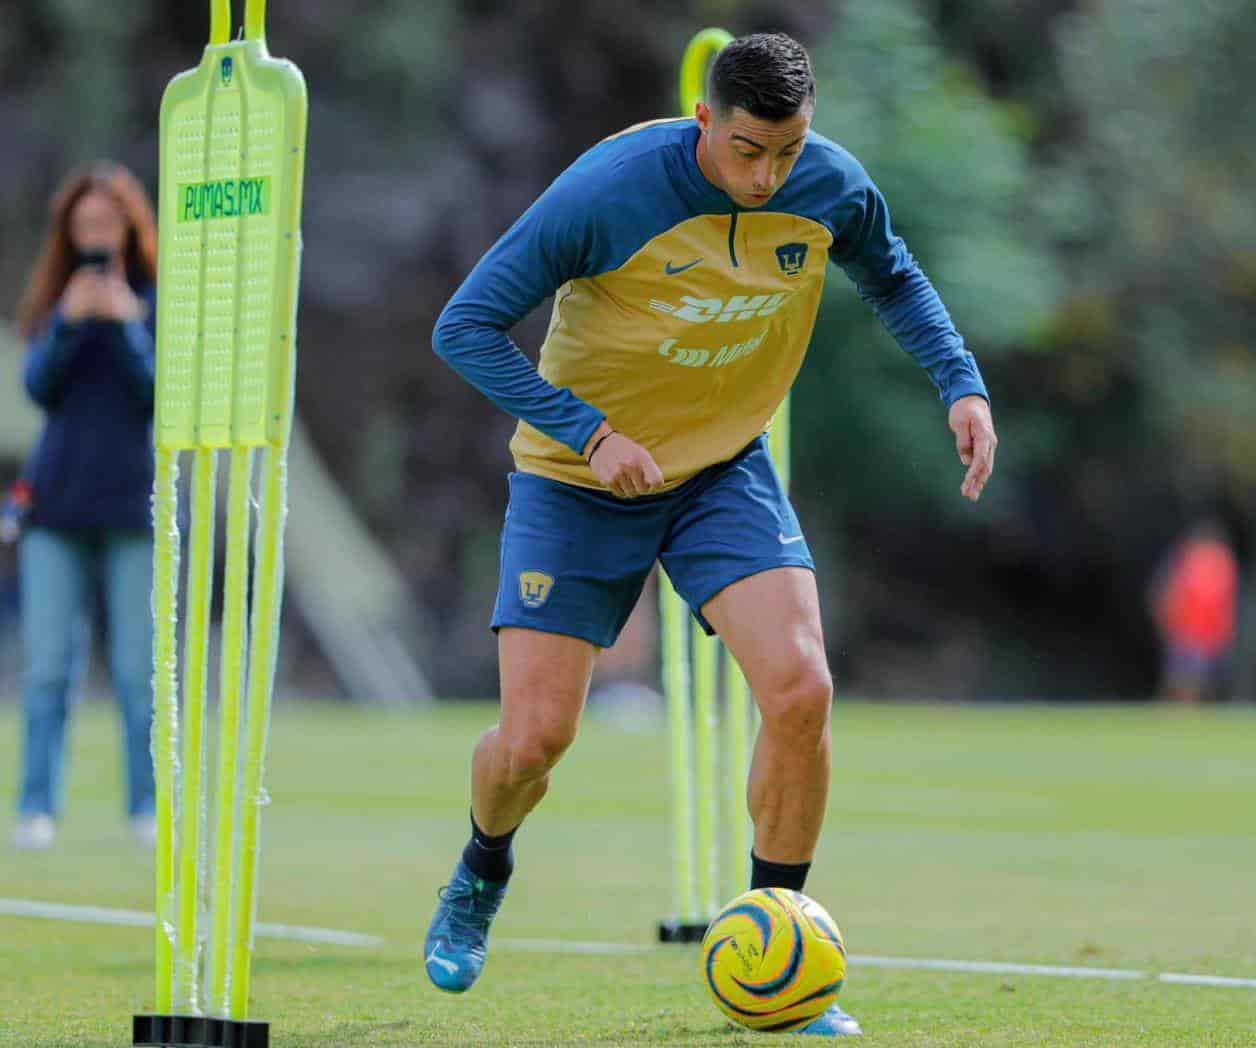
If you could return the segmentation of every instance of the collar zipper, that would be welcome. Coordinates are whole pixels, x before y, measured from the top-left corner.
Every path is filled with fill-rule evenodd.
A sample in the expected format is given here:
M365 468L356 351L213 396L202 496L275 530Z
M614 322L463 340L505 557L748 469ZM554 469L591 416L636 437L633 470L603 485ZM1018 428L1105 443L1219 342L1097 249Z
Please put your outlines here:
M731 263L734 268L739 268L739 262L736 254L735 243L735 237L737 225L738 210L733 210L730 215L730 226L728 242L728 247Z

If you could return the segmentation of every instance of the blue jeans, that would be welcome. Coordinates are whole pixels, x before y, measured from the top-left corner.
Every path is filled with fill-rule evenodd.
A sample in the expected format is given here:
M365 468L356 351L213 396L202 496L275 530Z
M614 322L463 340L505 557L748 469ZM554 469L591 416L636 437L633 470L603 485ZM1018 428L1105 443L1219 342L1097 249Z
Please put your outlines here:
M108 659L111 678L120 706L127 771L129 815L150 815L155 809L155 793L150 743L152 716L152 539L148 533L110 531L68 532L34 527L22 537L19 553L22 631L25 665L23 700L25 719L24 758L19 797L20 815L58 814L62 800L62 768L68 715L75 686L86 665L90 648L90 617L97 582L103 586L107 617Z

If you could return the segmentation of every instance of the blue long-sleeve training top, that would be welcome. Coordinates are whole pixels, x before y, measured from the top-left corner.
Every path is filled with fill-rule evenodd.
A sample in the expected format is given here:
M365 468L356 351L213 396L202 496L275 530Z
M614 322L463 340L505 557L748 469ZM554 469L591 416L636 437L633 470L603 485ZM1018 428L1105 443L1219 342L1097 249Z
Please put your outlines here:
M829 259L841 267L901 346L925 368L947 406L964 395L987 395L979 370L932 285L893 230L886 201L859 163L840 146L812 131L790 177L762 209L744 210L706 179L696 161L699 127L691 118L641 124L594 146L565 171L483 257L442 312L432 337L435 351L500 407L521 420L511 445L518 469L591 488L601 486L580 454L603 419L651 451L670 489L715 462L728 460L766 429L798 373L811 338ZM556 296L538 367L534 367L511 340L508 331L549 295Z

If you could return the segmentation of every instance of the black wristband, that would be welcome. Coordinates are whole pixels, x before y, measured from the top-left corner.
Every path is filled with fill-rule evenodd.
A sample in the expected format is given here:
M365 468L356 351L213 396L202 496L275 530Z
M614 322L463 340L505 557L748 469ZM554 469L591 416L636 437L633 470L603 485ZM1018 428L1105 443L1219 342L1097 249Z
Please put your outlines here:
M593 457L604 441L617 432L612 429L600 437L595 443L588 455L586 461L591 464Z

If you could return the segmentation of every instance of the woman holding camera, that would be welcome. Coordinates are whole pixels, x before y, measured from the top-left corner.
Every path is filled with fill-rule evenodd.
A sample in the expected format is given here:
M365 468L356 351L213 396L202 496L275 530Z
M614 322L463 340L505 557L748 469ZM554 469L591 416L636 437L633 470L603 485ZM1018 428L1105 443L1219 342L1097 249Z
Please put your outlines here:
M62 799L62 765L71 695L89 653L91 609L99 591L107 615L108 665L121 712L131 828L139 842L150 845L154 835L154 785L150 751L152 650L152 540L150 499L153 483L154 314L157 240L154 211L140 183L124 169L112 165L69 177L52 201L50 227L19 310L19 332L30 341L25 374L27 393L46 413L46 425L26 471L31 496L18 549L24 662L24 747L14 844L21 848L48 848L53 842Z

